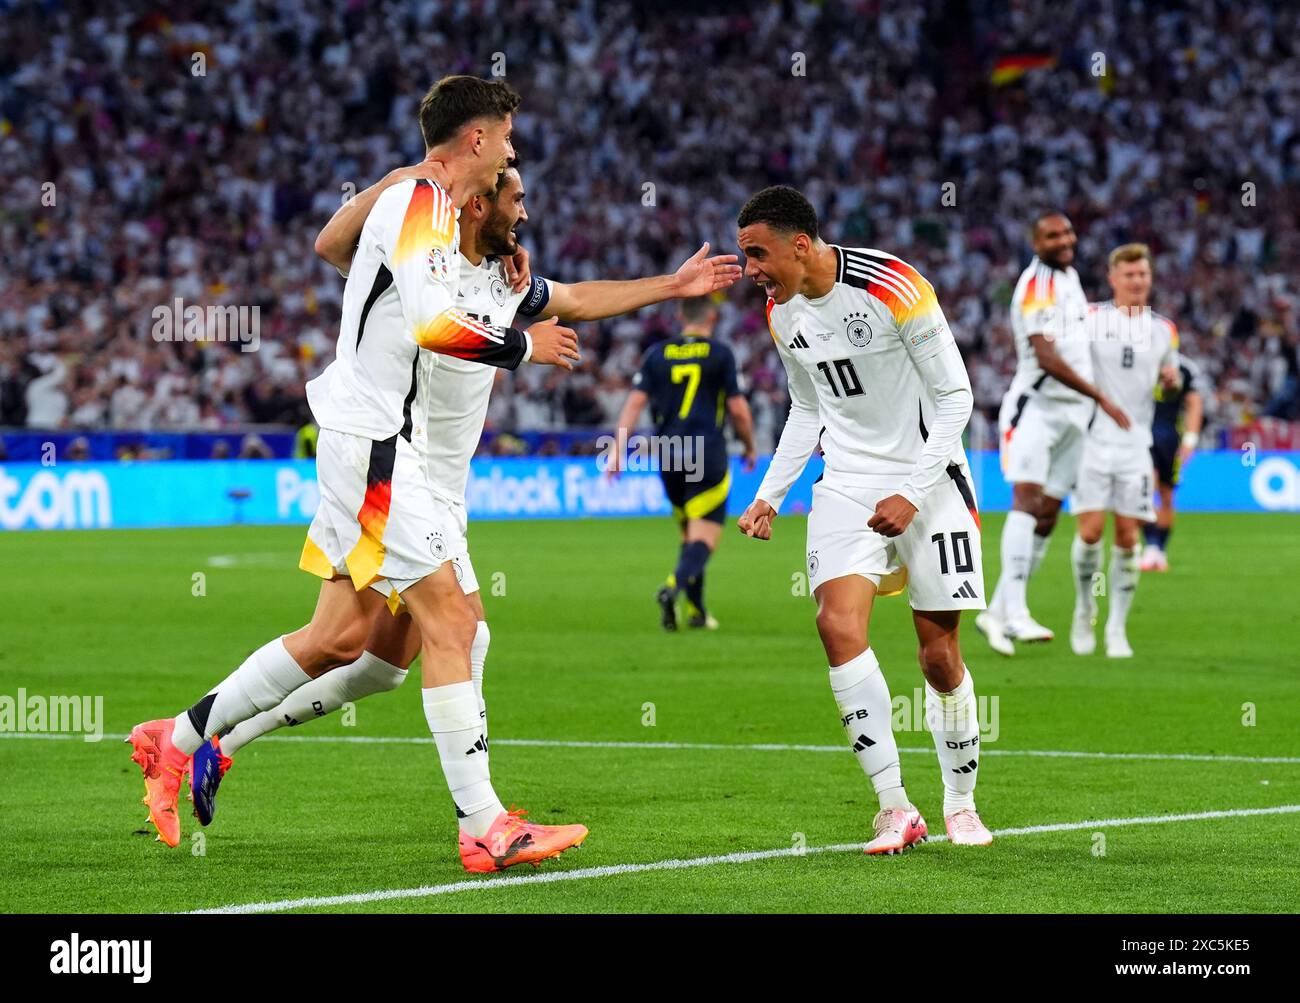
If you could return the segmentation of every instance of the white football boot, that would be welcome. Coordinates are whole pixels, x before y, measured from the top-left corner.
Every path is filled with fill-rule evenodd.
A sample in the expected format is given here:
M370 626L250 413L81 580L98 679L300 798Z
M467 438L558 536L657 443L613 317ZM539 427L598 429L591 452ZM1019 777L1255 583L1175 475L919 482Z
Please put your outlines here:
M1118 659L1132 658L1134 654L1124 631L1107 628L1105 636L1106 657Z
M1054 639L1054 632L1037 622L1027 613L1021 617L1007 622L1004 627L1005 634L1012 641L1018 641L1026 643L1034 643L1049 642Z
M984 636L994 652L1007 657L1013 656L1015 652L1014 645L1005 634L1003 622L992 610L985 610L978 613L973 621L977 630Z
M1095 609L1089 610L1076 605L1071 627L1070 640L1072 651L1077 655L1083 656L1092 655L1096 649L1096 639L1095 635L1096 615Z

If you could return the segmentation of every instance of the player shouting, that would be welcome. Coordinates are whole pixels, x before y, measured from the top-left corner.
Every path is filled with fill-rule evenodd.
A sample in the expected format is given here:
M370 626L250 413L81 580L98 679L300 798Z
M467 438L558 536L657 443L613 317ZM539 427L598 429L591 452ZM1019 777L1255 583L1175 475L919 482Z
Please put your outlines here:
M586 837L585 826L537 826L504 809L491 783L486 756L467 756L465 751L482 741L481 718L469 667L475 622L448 557L430 542L453 533L453 518L432 490L425 470L426 424L420 349L510 369L527 360L570 367L578 352L574 333L549 321L523 331L474 319L455 305L459 286L457 210L474 196L492 190L513 153L509 134L520 97L504 84L459 75L435 83L420 106L419 119L434 177L396 183L381 194L368 212L346 286L336 359L308 388L309 401L321 430L317 459L320 500L300 565L325 579L310 624L264 645L186 712L135 726L128 740L145 775L150 818L168 846L179 842L178 793L193 754L211 738L280 703L299 686L359 658L386 596L370 586L398 591L421 629L424 709L459 819L461 859L468 869L497 868L549 858ZM190 779L197 800L220 773L210 755Z
M828 658L830 682L850 743L880 800L866 854L895 853L924 840L928 827L904 789L891 719L890 693L867 633L880 582L905 566L926 691L926 712L943 775L945 826L954 845L988 845L992 837L978 816L973 798L980 755L974 686L958 645L960 610L984 608L979 525L961 438L974 403L966 370L931 285L912 266L885 252L828 245L820 238L815 210L800 192L780 185L756 193L740 212L738 243L747 260L745 272L766 290L769 327L788 375L791 411L769 470L738 526L749 536L768 540L781 502L820 443L826 471L815 487L807 531L808 573L817 603L817 627Z
M516 228L528 220L523 179L513 165L502 174L494 192L472 198L461 213L458 305L465 313L487 325L551 313L567 322L604 319L677 296L698 296L731 286L741 274L734 255L707 256L707 243L673 274L625 281L553 282L534 275L521 292L510 289L504 264L519 252ZM448 533L430 539L430 546L449 556L457 580L477 620L470 651L471 671L482 727L482 745L471 745L465 755L488 756L486 705L483 699L483 675L491 637L467 540L466 491L472 458L482 434L496 369L476 362L426 353L420 361L427 369L427 463L432 492L453 516ZM420 649L420 636L406 610L394 610L395 616L379 616L362 657L298 688L277 706L248 719L195 756L217 755L216 781L195 803L200 822L206 825L214 814L216 787L237 750L270 731L326 716L347 702L399 687ZM330 239L317 246L329 252L331 263L348 268L347 254L359 233L336 215Z

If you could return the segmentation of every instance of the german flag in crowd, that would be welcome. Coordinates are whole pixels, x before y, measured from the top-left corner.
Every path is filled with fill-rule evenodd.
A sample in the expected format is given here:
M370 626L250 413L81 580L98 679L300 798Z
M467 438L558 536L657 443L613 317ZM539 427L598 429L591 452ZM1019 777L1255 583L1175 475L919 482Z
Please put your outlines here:
M1015 82L1032 70L1054 68L1057 64L1056 56L1047 54L1016 54L1002 57L995 64L990 75L990 81L995 86L1004 86Z

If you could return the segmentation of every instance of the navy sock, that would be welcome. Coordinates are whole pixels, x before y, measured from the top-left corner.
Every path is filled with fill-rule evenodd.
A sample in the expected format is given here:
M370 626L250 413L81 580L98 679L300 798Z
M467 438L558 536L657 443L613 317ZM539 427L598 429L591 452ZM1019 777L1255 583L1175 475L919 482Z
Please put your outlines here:
M677 571L677 586L686 592L687 598L702 614L705 610L703 592L705 566L711 554L708 545L701 541L693 541L683 545Z

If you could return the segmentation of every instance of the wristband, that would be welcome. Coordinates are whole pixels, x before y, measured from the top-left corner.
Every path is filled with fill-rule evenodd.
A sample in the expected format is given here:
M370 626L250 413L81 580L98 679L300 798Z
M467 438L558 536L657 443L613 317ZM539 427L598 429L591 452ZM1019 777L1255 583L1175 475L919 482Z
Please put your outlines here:
M1199 441L1199 435L1194 432L1188 431L1183 434L1181 441L1182 446L1189 449L1195 449Z

